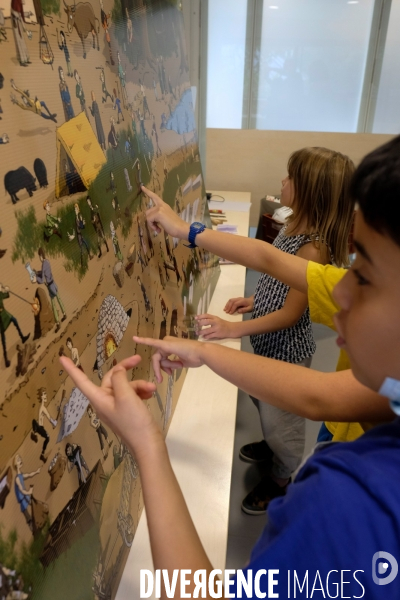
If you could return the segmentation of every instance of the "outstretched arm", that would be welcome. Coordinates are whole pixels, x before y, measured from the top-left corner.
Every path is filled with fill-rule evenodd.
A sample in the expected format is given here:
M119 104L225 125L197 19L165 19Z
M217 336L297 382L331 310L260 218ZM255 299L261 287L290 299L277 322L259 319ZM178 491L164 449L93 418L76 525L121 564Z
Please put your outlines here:
M155 389L155 385L147 382L128 382L126 371L139 363L141 357L135 356L121 362L105 375L100 388L91 382L85 374L74 366L71 360L61 356L60 361L76 385L91 402L99 418L121 437L135 456L139 467L149 530L152 553L155 569L168 569L170 580L174 569L206 570L211 572L212 566L206 555L192 521L178 483L171 466L163 437L142 399L150 398Z
M153 357L153 366L158 382L162 381L161 369L170 375L173 369L183 367L197 367L206 365L216 373L246 392L260 400L287 411L317 421L322 420L348 422L371 421L388 421L393 419L393 414L389 406L387 399L359 383L350 370L331 373L325 373L301 367L297 365L271 359L232 349L218 344L177 339L173 337L166 337L162 340L134 337L136 342L152 346L156 351Z
M285 253L266 242L241 236L235 236L206 228L202 233L196 236L196 243L198 247L206 249L219 256L260 272L267 273L293 288L307 294L307 281L306 277L307 261L302 258ZM173 237L188 240L189 224L184 221L160 198L142 185L143 192L155 202L153 207L147 210L146 214L149 225L154 232L163 229Z

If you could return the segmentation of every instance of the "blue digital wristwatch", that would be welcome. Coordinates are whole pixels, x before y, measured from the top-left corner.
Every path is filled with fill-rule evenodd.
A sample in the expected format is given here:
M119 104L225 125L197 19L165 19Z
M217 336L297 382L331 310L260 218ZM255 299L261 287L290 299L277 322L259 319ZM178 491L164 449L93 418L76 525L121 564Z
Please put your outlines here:
M203 224L199 222L195 222L190 225L190 227L188 237L189 245L186 245L186 247L191 248L196 248L195 239L198 234L203 232L205 230L206 226Z

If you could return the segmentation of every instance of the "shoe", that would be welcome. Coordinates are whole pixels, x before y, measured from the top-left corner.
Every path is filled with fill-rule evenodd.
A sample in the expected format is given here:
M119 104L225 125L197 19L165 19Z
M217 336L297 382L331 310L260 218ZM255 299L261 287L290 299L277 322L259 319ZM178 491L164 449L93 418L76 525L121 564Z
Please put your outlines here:
M48 462L47 461L47 457L42 453L40 456L40 460L44 463Z
M22 339L22 343L24 343L29 339L30 335L30 333L26 334L28 335L22 336L21 341Z
M239 453L239 458L244 461L250 463L261 463L266 461L270 462L272 461L273 453L266 442L263 439L262 441L248 444L241 447Z
M61 326L59 322L57 324L56 322L55 333L58 333L59 329L60 331Z
M67 316L65 313L64 313L61 319L61 322L64 322L66 320Z
M6 359L5 360L5 364L6 368L10 367L11 363L10 360Z
M279 486L269 475L265 475L257 485L245 498L242 502L241 508L246 514L253 515L262 515L266 514L268 506L271 500L285 495L287 488L290 483L290 481L283 487Z

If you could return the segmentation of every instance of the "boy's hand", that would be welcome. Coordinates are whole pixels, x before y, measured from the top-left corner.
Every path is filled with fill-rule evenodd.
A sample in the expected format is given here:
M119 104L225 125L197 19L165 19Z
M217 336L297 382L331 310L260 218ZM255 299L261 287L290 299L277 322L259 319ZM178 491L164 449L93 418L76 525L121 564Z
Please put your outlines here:
M187 240L189 233L189 224L184 221L175 213L171 207L162 200L159 196L142 185L141 188L144 193L153 201L154 206L146 211L146 216L149 226L153 231L158 233L161 231L161 227L169 234L174 237Z
M204 363L203 354L206 345L198 341L188 340L183 340L172 336L168 336L161 340L150 338L143 338L135 336L133 338L136 343L147 345L157 349L152 358L153 369L158 383L163 382L162 370L170 376L175 369L186 367L201 367ZM177 359L170 358L173 354Z
M140 451L141 442L150 437L159 437L160 433L151 415L146 406L142 401L151 397L156 388L154 383L143 381L127 381L127 370L137 366L141 359L136 355L123 360L105 374L100 386L95 385L82 371L75 366L71 359L64 356L60 357L60 361L74 383L89 400L99 418L105 423L131 447L135 452Z
M207 314L203 314L195 317L197 324L198 322L199 328L198 333L206 340L239 337L235 331L237 323L227 321L215 316Z
M253 310L254 302L254 296L247 298L233 298L228 301L223 310L228 314L233 314L236 312L240 314L251 312Z

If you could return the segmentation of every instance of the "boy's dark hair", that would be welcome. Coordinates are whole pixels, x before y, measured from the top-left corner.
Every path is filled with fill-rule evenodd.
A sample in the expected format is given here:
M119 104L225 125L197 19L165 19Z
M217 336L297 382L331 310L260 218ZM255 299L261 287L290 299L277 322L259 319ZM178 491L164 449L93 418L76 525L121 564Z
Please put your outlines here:
M38 255L44 259L46 258L46 255L44 250L41 246L38 250Z
M358 203L366 223L373 229L381 233L385 233L390 236L395 243L400 246L400 135L379 147L364 158L356 170L351 183L351 195Z

